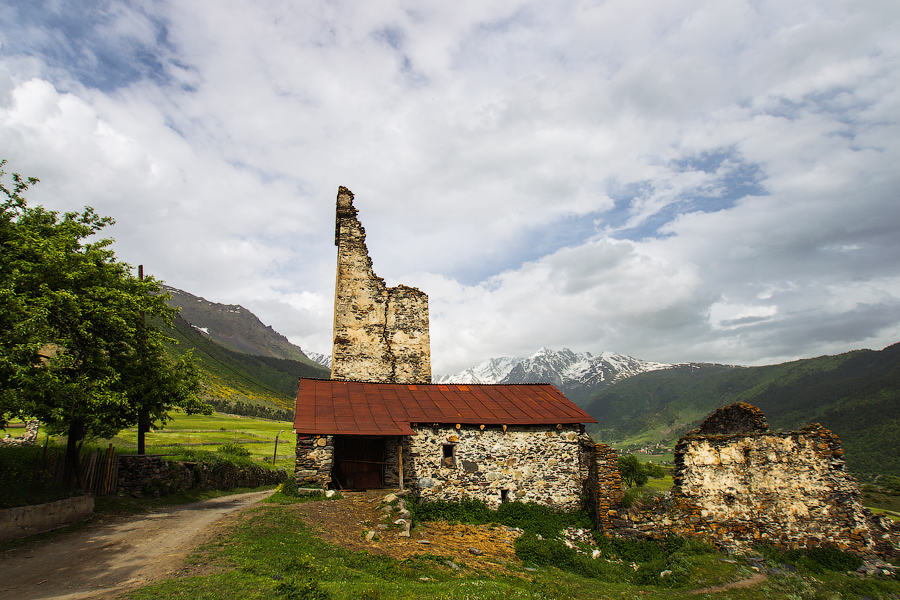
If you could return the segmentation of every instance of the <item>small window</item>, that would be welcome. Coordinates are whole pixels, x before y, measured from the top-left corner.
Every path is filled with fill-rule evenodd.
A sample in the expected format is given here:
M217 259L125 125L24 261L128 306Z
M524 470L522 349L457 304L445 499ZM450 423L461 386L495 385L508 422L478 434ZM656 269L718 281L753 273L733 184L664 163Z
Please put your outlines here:
M443 459L442 464L446 467L455 467L455 444L443 444Z
M509 499L508 495L510 490L506 489L502 489L500 490L501 494L501 503L507 502Z

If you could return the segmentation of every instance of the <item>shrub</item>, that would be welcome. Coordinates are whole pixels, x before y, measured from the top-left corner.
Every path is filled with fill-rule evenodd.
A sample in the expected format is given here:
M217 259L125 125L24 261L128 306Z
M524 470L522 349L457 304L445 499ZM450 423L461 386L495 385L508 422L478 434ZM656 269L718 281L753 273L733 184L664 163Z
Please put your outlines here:
M281 597L291 600L328 600L332 597L328 592L319 588L317 581L307 577L301 577L299 578L288 578L278 582L275 586L276 593Z
M535 534L527 532L516 539L514 547L517 555L523 562L539 565L551 566L589 578L595 578L610 582L622 582L627 580L629 568L621 564L611 563L604 561L594 560L568 547L560 541L555 539L539 539Z
M250 457L251 453L248 449L241 445L231 442L230 442L218 447L217 452L221 454L229 455L239 457Z
M669 588L682 586L691 582L691 565L682 553L674 553L666 557L658 559L651 562L640 565L633 575L633 582L640 585L652 585Z
M863 560L852 553L845 552L832 545L792 550L783 552L770 545L760 545L755 548L767 559L776 562L783 562L799 567L816 574L820 574L829 571L845 572L855 570L863 564Z
M301 496L295 479L291 478L290 477L277 486L275 493L279 493L285 496L293 498Z
M496 523L512 527L518 527L528 532L551 538L567 527L580 527L588 529L592 528L592 522L585 511L561 511L548 506L534 503L514 502L503 502L496 511L489 509L484 501L476 499L468 499L456 502L441 500L408 505L415 521L438 521L459 522L477 525L481 524Z

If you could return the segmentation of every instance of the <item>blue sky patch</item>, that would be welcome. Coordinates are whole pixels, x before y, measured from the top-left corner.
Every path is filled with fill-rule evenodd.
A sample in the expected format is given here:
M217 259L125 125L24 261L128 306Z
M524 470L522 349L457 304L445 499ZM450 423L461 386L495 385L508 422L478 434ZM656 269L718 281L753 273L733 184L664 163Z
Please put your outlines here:
M169 81L166 64L174 49L168 37L168 29L165 21L144 11L143 7L118 3L113 4L107 0L86 0L76 3L38 1L15 1L13 11L0 12L0 27L4 54L38 56L51 68L66 72L85 86L109 92L146 78L161 85ZM126 18L147 28L151 35L143 40L131 35L118 33L114 26L118 18ZM42 30L43 36L33 36L34 30Z

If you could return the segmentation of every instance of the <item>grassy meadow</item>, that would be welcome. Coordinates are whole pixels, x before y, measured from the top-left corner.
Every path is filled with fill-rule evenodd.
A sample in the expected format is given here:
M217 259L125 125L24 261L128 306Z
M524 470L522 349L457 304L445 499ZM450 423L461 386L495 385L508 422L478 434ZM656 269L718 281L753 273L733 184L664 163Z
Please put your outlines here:
M210 415L189 415L176 412L164 428L150 431L146 436L146 450L147 454L178 455L181 448L212 451L227 443L234 443L243 446L249 451L255 463L271 465L277 435L278 439L278 453L275 466L292 471L295 465L293 423L289 421L277 421L217 413ZM135 453L137 448L137 429L125 429L113 438L93 440L84 445L105 448L111 443L120 453ZM48 440L53 447L65 448L66 436L49 436L42 430L38 438L38 444L45 444ZM12 427L7 431L13 436L20 435L23 430Z
M178 453L178 446L212 451L227 442L238 444L249 450L254 461L270 464L275 450L275 441L278 436L278 455L274 466L292 470L295 462L294 455L295 439L292 422L267 420L217 413L210 415L188 415L176 413L174 419L170 420L164 428L149 432L146 436L147 453L156 454ZM134 451L137 446L137 429L128 429L119 433L111 442L123 452Z

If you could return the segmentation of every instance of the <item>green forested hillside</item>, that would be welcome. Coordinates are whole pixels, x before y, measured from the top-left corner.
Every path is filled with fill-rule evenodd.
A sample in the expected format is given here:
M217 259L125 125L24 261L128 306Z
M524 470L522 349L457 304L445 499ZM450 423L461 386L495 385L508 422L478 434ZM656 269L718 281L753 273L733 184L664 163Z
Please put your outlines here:
M173 353L180 354L191 350L203 373L204 384L203 395L205 400L221 411L275 418L292 418L299 377L329 378L331 372L325 367L290 360L245 354L227 349L204 336L183 319L177 316L173 329L167 330L168 334L179 342L173 349Z
M586 410L601 423L595 430L599 438L612 441L643 436L649 441L677 439L715 408L743 400L764 410L772 429L794 429L816 421L837 433L844 442L848 466L854 472L900 474L900 389L900 343L879 351L861 350L834 356L826 356L763 367L730 367L719 365L680 365L676 368L646 373L627 379L596 394Z

